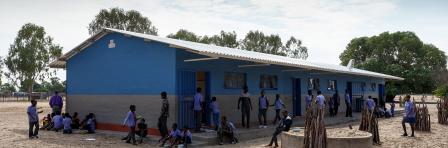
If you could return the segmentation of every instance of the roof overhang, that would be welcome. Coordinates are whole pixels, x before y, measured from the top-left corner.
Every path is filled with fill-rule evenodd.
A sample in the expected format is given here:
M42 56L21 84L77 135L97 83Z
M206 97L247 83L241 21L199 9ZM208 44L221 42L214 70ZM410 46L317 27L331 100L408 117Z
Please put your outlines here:
M324 71L328 72L363 76L381 78L388 80L404 80L403 78L379 73L364 70L337 65L324 64L318 63L312 63L307 61L280 56L256 52L224 47L192 42L155 36L127 31L105 28L68 52L49 65L52 68L66 68L66 61L89 46L93 43L111 32L120 33L129 37L135 37L144 39L144 41L151 42L153 41L167 44L173 48L182 49L186 51L214 58L223 58L247 61L268 65L278 65L295 68Z

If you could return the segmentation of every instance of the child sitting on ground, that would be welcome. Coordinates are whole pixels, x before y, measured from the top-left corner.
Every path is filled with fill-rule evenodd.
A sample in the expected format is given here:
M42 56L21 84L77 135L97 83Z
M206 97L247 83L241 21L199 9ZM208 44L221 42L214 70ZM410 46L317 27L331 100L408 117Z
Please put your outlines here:
M147 131L147 123L146 125L145 120L143 117L138 124L138 126L137 124L138 130L136 134L140 137L139 142L140 144L143 143L143 138L145 138L146 137L148 132Z
M65 113L65 118L63 120L64 129L63 130L63 134L71 134L72 132L71 124L72 122L71 115L70 117L69 113Z
M46 129L50 126L51 122L51 114L47 114L47 116L43 118L43 126L40 128L41 130Z
M79 129L80 125L80 119L78 117L78 113L76 112L74 112L72 119L71 128L74 129Z
M62 129L63 129L64 125L63 127L63 117L59 114L61 113L55 113L57 114L53 117L53 121L52 121L54 125L54 128L53 126L52 130L57 132Z
M181 132L178 128L178 126L175 122L174 124L173 122L172 129L169 135L161 140L162 142L163 143L159 146L164 146L167 140L168 141L170 142L170 147L172 147L176 144L181 140Z
M182 138L180 142L178 143L180 144L184 144L184 147L187 148L187 145L192 143L192 134L187 126L184 126L183 130L182 128L182 132L181 134Z
M88 118L86 125L86 130L87 130L89 134L91 134L95 133L96 123L95 115L93 113L89 113Z
M54 121L53 123L54 119L53 119L56 114L55 113L51 113L50 120L49 119L50 123L46 128L47 132L48 131L52 130L54 126Z

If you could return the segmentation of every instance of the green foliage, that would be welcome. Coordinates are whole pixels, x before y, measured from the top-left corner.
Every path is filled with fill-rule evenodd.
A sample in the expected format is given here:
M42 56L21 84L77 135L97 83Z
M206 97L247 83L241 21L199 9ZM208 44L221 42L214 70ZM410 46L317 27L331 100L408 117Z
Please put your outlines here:
M447 97L448 95L448 85L442 85L444 86L440 86L434 91L434 95L440 98L445 97Z
M88 28L89 30L89 34L92 35L100 31L104 28L111 28L130 31L135 32L154 35L157 35L157 29L148 18L143 16L137 11L133 10L125 11L120 8L110 8L109 10L103 9L96 15L94 20L90 23Z
M60 79L56 77L52 77L51 79L50 77L50 81L44 81L41 83L34 82L33 85L33 91L36 92L52 92L56 91L61 92L65 92L65 81L60 81ZM23 86L21 86L20 89L22 91L26 91L25 87Z
M301 59L306 59L308 56L307 48L303 46L301 41L293 37L288 40L284 46L279 35L266 35L259 31L251 31L247 34L243 40L238 41L236 32L229 32L221 31L220 34L211 36L199 36L194 33L184 29L181 29L174 34L170 34L166 37L177 39L208 44L232 48L240 48L246 50L259 52L271 54L291 57Z
M13 92L16 92L16 88L12 85L9 83L4 83L6 84L2 84L0 87L1 91L4 92L11 92L9 93Z
M291 38L286 42L284 51L286 51L288 56L293 58L302 59L307 59L308 55L308 49L304 46L302 46L302 41L297 39L293 37L289 37Z
M241 42L241 48L245 50L253 51L271 54L291 57L294 58L303 59L307 59L308 55L308 49L304 46L302 46L302 42L296 38L292 37L287 41L285 45L284 46L279 35L263 35L265 34L259 31L250 31Z
M50 71L48 66L49 62L57 59L61 54L62 47L53 43L53 38L47 36L45 31L43 27L34 24L28 23L23 26L15 39L13 44L11 44L9 49L8 54L4 62L6 66L9 71L4 75L9 79L16 85L18 81L23 85L28 92L32 92L32 88L33 84L36 80L43 80L54 74L54 71Z
M166 37L170 38L182 40L194 42L201 42L201 38L202 37L198 36L192 32L189 31L184 29L181 29L174 34L170 34ZM206 42L209 42L205 40L203 40Z
M430 93L436 87L436 83L432 76L435 73L439 73L446 70L447 58L444 52L433 45L424 43L412 32L397 32L393 33L385 32L376 36L355 38L348 44L345 51L339 57L342 65L346 65L350 59L354 59L355 63L355 67L371 71L388 74L405 78L405 81L398 81L388 82L386 89L388 94L394 95L400 93Z

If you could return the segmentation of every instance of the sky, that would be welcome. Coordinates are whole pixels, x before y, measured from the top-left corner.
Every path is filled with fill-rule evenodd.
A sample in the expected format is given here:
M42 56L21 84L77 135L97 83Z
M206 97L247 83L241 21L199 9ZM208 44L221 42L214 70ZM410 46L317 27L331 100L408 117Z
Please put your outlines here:
M308 61L333 64L340 64L339 56L352 38L376 35L386 31L392 32L399 31L414 31L423 42L433 44L448 54L448 1L442 0L337 0L193 0L81 0L74 1L64 0L0 0L0 56L5 57L18 32L24 23L34 23L44 27L48 35L54 37L54 42L62 46L64 54L85 40L89 37L87 26L101 9L106 9L114 7L118 7L128 10L136 10L150 19L157 28L159 36L165 36L180 29L186 29L200 35L209 35L218 34L221 30L228 31L235 31L240 39L250 30L259 30L267 34L278 34L285 43L291 35L301 40L308 49L309 55ZM58 70L57 76L65 81L65 70Z

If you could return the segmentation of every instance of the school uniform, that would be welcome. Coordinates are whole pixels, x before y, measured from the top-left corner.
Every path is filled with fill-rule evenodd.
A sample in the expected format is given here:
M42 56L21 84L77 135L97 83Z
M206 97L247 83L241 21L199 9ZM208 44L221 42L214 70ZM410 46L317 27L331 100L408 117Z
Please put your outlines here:
M278 146L277 136L283 132L285 132L289 131L292 124L292 118L289 116L287 116L285 117L281 120L274 133L273 134L272 138L269 144L270 145L275 144L275 146Z
M63 119L63 126L64 124L63 134L70 134L72 133L71 122L72 124L72 119L68 117L67 117Z
M53 130L55 130L57 132L62 129L63 129L64 125L63 124L63 117L60 115L56 115L53 117L53 121L54 125Z
M192 133L188 130L186 130L186 131L182 133L182 139L184 140L182 140L184 144L191 144L192 142Z
M406 101L405 104L405 114L403 118L403 119L406 123L415 124L416 122L415 111L413 110L415 110L413 102L409 101Z
M95 133L96 127L96 120L93 118L89 118L87 121L87 129L89 134Z
M194 102L193 106L195 122L195 129L196 131L200 131L201 124L202 112L202 108L201 103L203 102L203 98L201 93L196 93L194 97Z
M267 125L266 118L266 114L269 102L268 101L268 97L266 96L260 96L259 99L259 111L258 115L259 125L263 125L265 126ZM262 121L261 117L262 118L264 119L262 123Z
M222 144L224 139L224 137L230 138L229 139L233 142L231 143L236 143L237 141L238 140L234 137L234 133L236 129L232 122L227 121L227 122L223 124L221 123L220 127L219 128L217 133L218 135L218 139L220 144Z
M325 97L321 94L316 97L316 101L320 109L323 109L325 106Z
M312 99L312 95L306 95L305 98L306 108L310 107L311 105Z
M373 99L369 98L366 103L367 107L367 109L370 111L368 112L373 112L375 107L375 103Z
M215 130L217 130L220 122L219 119L220 121L220 112L219 105L217 101L212 101L214 102L210 103L210 108L213 114L213 121L215 128Z
M128 128L128 133L126 142L128 143L132 140L133 144L134 143L136 142L135 138L135 134L136 118L135 113L131 111L128 112L123 124L127 126L129 129Z
M38 113L36 108L37 107L36 106L32 106L32 105L27 108L27 112L29 121L29 136L30 138L34 136L36 136L38 135L39 125Z
M276 113L273 123L276 124L277 120L281 120L280 113L281 110L284 106L284 104L280 98L279 98L275 100L274 105L274 106Z

